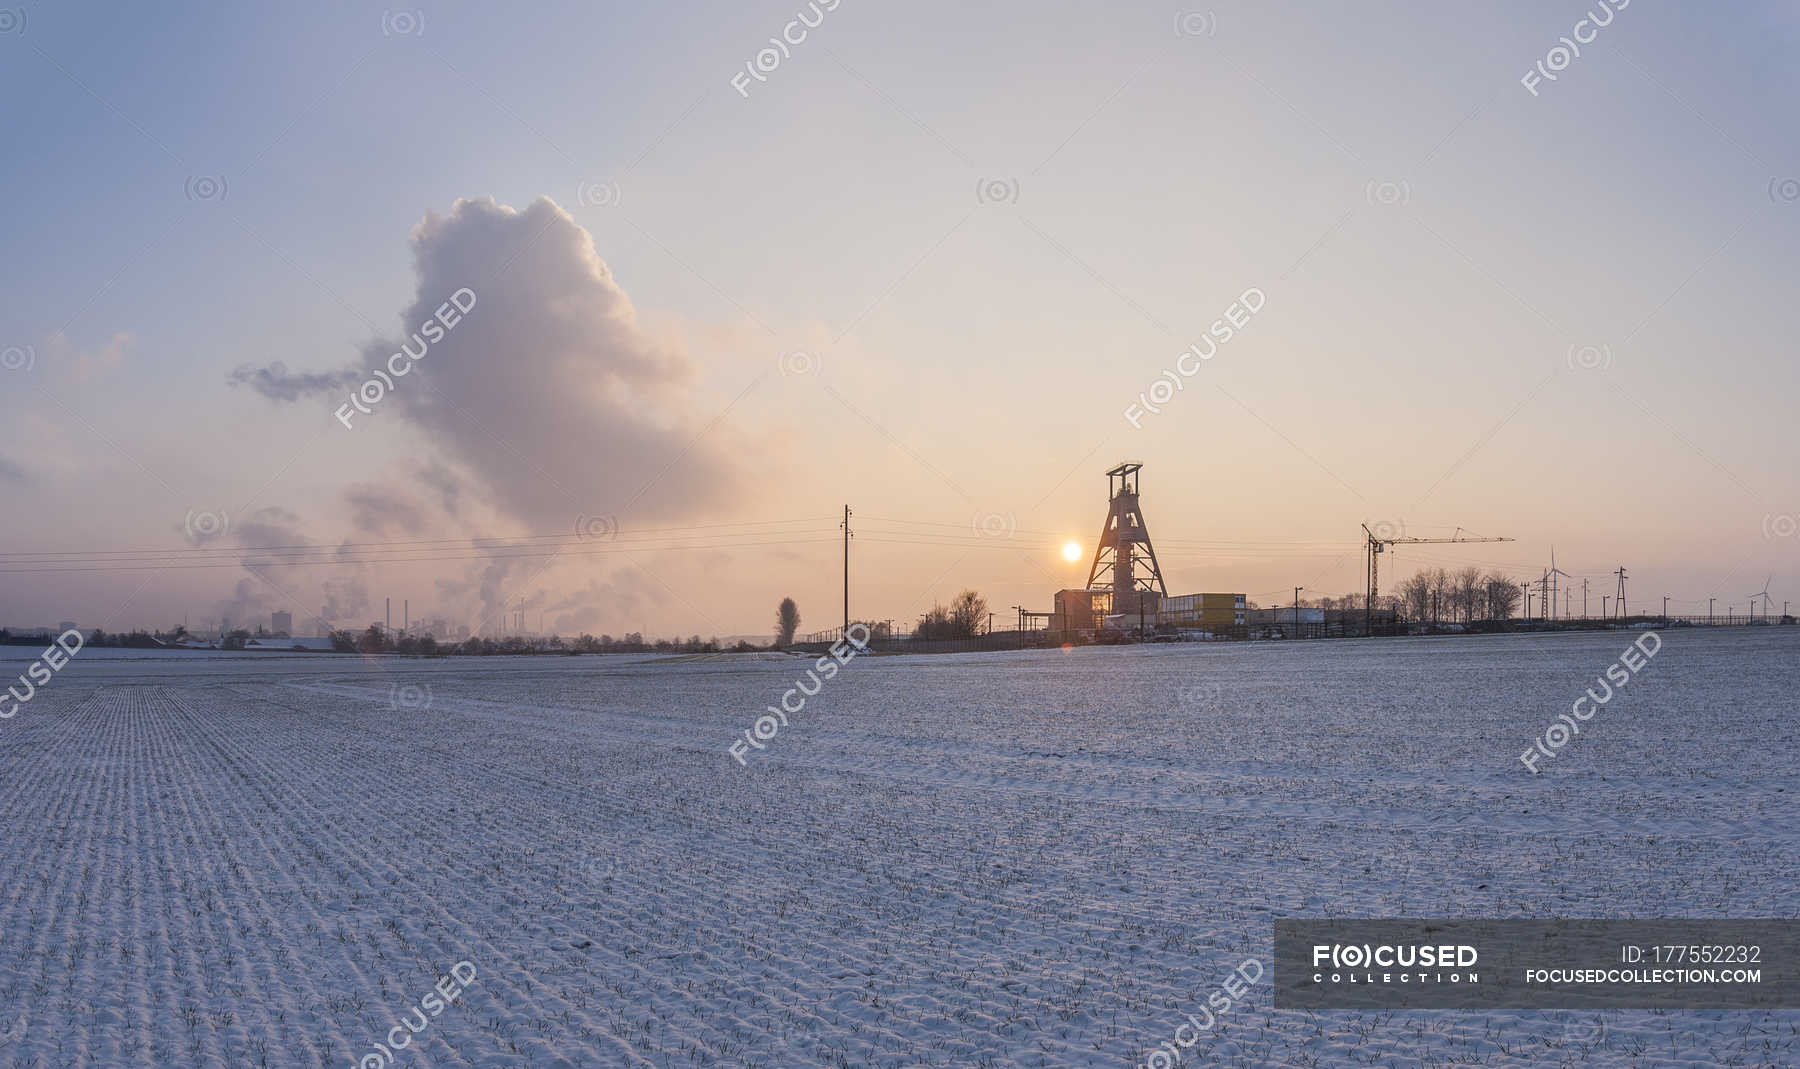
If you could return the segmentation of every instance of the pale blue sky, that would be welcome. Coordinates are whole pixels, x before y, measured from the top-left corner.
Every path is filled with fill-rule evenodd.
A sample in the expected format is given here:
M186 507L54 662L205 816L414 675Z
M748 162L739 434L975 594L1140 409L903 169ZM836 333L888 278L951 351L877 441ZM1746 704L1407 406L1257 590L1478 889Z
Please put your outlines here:
M1103 469L1124 455L1146 463L1145 501L1173 592L1359 589L1358 522L1387 519L1424 535L1461 527L1518 537L1516 545L1402 554L1393 565L1479 559L1533 578L1549 560L1587 576L1628 565L1645 602L1735 603L1774 572L1774 598L1800 597L1792 416L1796 269L1800 18L1789 4L1629 5L1535 98L1519 81L1596 2L1453 5L840 3L746 99L730 81L804 4L217 6L169 11L66 3L0 12L0 90L7 99L0 346L36 356L31 368L0 368L0 483L9 507L5 551L184 549L183 520L197 510L288 509L318 542L566 533L581 515L618 516L620 530L829 516L843 503L970 543L929 547L859 529L856 610L903 619L964 586L1035 607L1084 578L1052 553L1068 537L1088 544L1103 513ZM472 477L464 510L377 534L358 529L344 492L355 483L417 489L416 461L457 461L432 427L394 417L343 430L322 397L280 406L226 382L239 365L343 370L378 336L396 336L419 284L408 235L423 216L479 196L522 210L546 195L583 227L670 365L667 425L746 465L732 494L682 493L689 457L630 456L674 501L636 506L616 456L546 464L569 499L566 519L508 509ZM820 627L836 620L835 547L808 542L569 561L502 576L505 599L570 606L566 631L758 632L784 592ZM241 571L0 574L0 626L70 618L114 628L282 606L233 598ZM1240 292L1254 285L1269 304L1161 413L1134 430L1121 413ZM377 615L384 594L457 619L481 615L460 562L356 568ZM292 577L299 614L319 608L331 569ZM490 357L536 375L528 331ZM782 375L781 353L817 352L820 372ZM1604 368L1570 367L1580 347L1611 353ZM1017 203L981 203L976 189L993 179ZM581 190L617 190L618 204L581 204ZM482 429L504 451L508 413ZM1012 538L975 538L984 515Z

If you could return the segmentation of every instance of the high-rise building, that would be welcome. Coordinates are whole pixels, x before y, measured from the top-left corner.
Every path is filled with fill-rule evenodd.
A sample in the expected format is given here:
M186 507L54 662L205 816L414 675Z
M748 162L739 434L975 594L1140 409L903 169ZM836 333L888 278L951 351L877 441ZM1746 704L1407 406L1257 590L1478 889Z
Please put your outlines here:
M292 636L292 614L287 611L273 611L271 615L271 625L270 629L275 635Z

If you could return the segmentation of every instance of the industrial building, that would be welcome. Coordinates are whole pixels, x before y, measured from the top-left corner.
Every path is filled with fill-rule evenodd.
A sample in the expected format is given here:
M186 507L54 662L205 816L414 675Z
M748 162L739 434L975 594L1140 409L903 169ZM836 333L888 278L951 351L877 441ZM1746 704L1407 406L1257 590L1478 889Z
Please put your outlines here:
M1247 625L1246 595L1239 593L1201 593L1175 596L1166 599L1158 616L1159 623L1186 629L1198 629L1218 632L1231 627Z
M1068 632L1134 631L1161 628L1227 634L1245 625L1246 597L1240 593L1207 593L1169 596L1139 501L1139 463L1127 462L1108 470L1109 502L1086 587L1057 590L1052 613L1027 615L1046 619L1049 630Z

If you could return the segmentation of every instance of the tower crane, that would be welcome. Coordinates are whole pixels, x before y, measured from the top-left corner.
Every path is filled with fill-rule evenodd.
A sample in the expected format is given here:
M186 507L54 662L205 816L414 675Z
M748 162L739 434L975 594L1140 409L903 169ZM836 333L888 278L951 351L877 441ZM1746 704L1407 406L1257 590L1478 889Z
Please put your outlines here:
M1390 537L1379 537L1363 523L1366 538L1367 560L1367 598L1365 612L1365 634L1373 636L1372 617L1373 605L1378 593L1378 557L1395 545L1404 544L1489 543L1515 541L1509 537L1465 536L1459 526L1449 538L1422 538L1402 536Z

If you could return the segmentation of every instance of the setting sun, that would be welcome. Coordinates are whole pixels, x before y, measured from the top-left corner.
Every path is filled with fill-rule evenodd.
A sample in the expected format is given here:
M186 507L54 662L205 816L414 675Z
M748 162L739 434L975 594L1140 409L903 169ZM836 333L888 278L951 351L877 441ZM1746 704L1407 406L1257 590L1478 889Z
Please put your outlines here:
M1082 547L1074 541L1069 541L1062 549L1062 555L1066 561L1073 562L1079 560L1082 555Z

